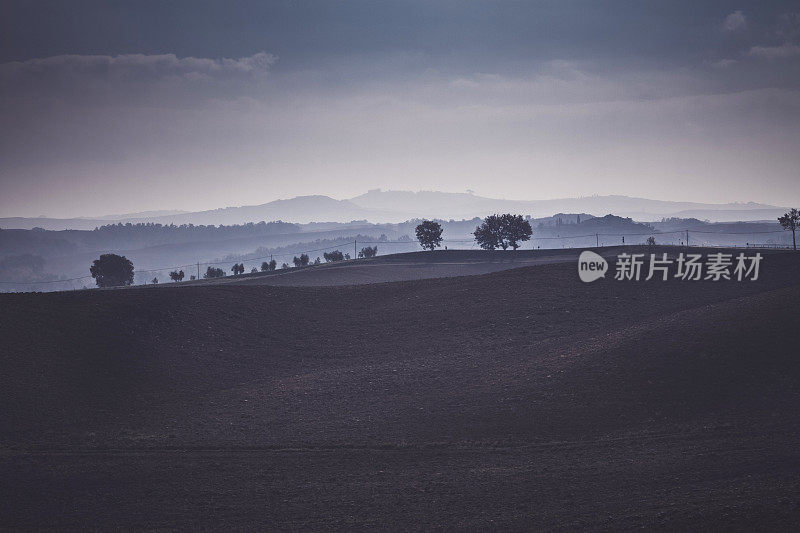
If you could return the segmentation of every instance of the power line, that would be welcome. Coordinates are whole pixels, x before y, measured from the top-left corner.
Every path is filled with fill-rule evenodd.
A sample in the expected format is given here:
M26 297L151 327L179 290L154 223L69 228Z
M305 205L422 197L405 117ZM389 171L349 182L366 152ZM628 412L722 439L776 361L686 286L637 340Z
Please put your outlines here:
M330 246L316 249L290 252L279 254L269 254L271 255L244 259L240 259L243 261L254 261L274 256L283 257L292 255L308 253L336 248L350 244L350 241L343 244ZM207 265L226 264L232 260L225 260L223 261L195 263L185 265L181 265L150 269L138 269L134 272L144 273L157 272L168 270L173 270L185 268L201 264ZM92 278L92 275L85 276L60 280L34 281L23 282L13 281L0 281L0 283L7 284L27 285L34 284L38 284L61 283L75 281Z
M698 230L687 228L673 231L657 231L642 233L595 233L583 235L540 237L531 237L531 240L539 241L544 240L560 240L586 238L602 236L624 236L667 235L689 232L712 235L747 235L784 233L784 230L743 232L719 232ZM199 264L210 265L228 264L231 260L254 261L275 257L283 257L327 250L347 246L352 242L348 242L315 249L272 254L256 257L204 262L150 269L136 270L136 272L147 273L186 268L197 266L199 272ZM92 278L91 275L59 280L33 281L24 282L12 281L0 281L0 284L29 285L35 285L72 282ZM364 244L403 244L412 245L417 242L413 240L379 240L377 241L359 241ZM443 239L443 242L456 243L472 243L474 248L475 239ZM353 243L356 249L358 241L354 239Z

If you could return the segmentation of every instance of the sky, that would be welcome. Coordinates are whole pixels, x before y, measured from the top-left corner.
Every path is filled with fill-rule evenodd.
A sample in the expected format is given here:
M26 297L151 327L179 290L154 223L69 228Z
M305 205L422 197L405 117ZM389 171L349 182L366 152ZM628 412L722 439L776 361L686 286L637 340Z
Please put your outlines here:
M706 202L750 201L800 207L800 1L529 1L276 1L272 2L52 1L11 1L0 3L0 216L74 217L173 209L190 211L261 203L300 195L325 194L341 200L374 189L465 191L496 198L539 199L611 194Z

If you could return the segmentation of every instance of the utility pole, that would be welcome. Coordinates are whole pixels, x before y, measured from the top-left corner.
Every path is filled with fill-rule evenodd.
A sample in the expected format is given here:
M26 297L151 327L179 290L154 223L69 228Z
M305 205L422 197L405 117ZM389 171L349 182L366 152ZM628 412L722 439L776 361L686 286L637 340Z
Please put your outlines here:
M354 240L354 252L353 259L355 259L358 257L357 250L357 242L358 241Z
M196 279L200 280L200 276L199 261L197 264L197 277Z
M689 245L689 231L687 228L686 233L686 242L687 248Z
M596 234L596 246L599 247L599 234Z

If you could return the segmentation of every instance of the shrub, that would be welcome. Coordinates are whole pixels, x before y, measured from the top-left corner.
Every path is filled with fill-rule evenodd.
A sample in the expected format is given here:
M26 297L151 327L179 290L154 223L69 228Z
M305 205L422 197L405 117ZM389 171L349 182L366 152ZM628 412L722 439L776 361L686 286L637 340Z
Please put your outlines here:
M336 262L344 260L344 256L342 252L338 250L335 250L331 252L324 252L323 256L326 262Z
M206 272L203 277L207 279L214 278L224 277L225 273L223 269L209 266Z
M377 246L373 247L369 247L362 248L358 255L359 258L371 258L376 256L377 254L377 250L378 250Z

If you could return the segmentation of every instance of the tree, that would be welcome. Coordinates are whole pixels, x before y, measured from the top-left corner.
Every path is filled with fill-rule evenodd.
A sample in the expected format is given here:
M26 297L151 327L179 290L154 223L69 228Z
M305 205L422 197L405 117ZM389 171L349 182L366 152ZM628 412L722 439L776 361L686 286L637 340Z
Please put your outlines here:
M487 250L494 250L502 245L501 228L501 219L497 214L486 217L481 225L477 226L473 234L480 247Z
M646 244L652 246L656 244L654 236L647 237Z
M323 256L326 262L336 262L344 260L344 256L342 252L338 250L333 251L324 253Z
M290 268L290 265L285 262L281 264L281 269L286 269Z
M156 277L154 277L152 281L152 284L158 284L158 278Z
M224 277L226 272L221 268L216 268L209 265L206 272L203 277L207 279Z
M264 272L268 271L269 270L269 266L268 262L262 262L261 267L261 271Z
M299 258L295 256L293 259L293 264L294 262L295 267L306 266L309 264L309 256L306 254L301 254Z
M236 263L232 266L231 270L235 276L236 275L243 274L245 269L243 263Z
M521 215L503 214L500 219L502 241L515 250L519 247L519 242L529 240L532 235L532 229L528 220L525 220Z
M376 256L378 250L377 246L373 247L368 246L361 249L358 254L358 258L371 258Z
M415 228L416 237L423 249L429 249L432 251L437 247L441 247L442 237L442 228L440 224L434 221L425 220Z
M800 210L793 208L778 219L779 222L784 229L785 230L792 230L793 248L796 252L797 249L796 242L796 232L797 228L800 224Z
M268 264L269 270L270 271L274 271L276 270L277 262L273 259L272 258Z
M179 271L173 271L169 273L170 278L175 282L181 282L185 275L183 271L181 270Z
M251 270L251 274L257 273L258 271L259 270L255 267L254 266Z
M102 254L90 267L91 276L96 280L97 287L104 287L127 286L133 284L134 274L134 270L133 263L124 256L120 256L115 254Z
M190 281L192 281L196 280L196 276L195 275L191 275L190 277Z
M507 214L499 215L496 214L486 217L481 225L477 227L473 234L478 244L484 249L493 250L499 247L505 250L510 247L516 250L520 245L520 241L525 241L529 240L532 234L532 229L529 221L525 219L520 215Z

